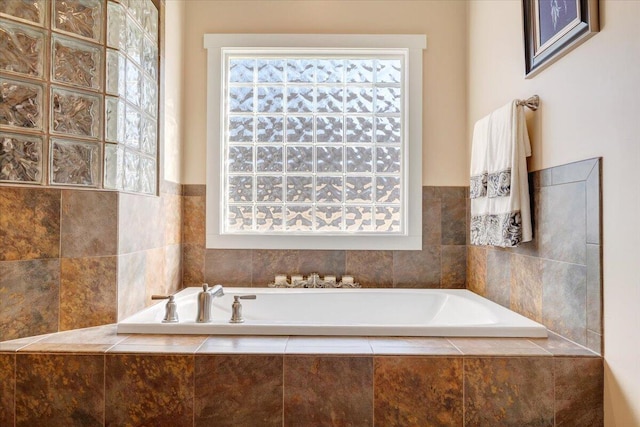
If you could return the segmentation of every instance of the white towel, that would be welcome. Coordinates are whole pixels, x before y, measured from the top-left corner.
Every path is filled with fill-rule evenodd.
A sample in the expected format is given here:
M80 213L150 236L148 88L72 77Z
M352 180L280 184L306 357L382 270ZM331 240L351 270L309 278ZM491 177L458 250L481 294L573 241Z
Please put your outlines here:
M526 158L532 154L525 121L524 106L517 106L517 101L513 101L475 123L471 156L471 183L470 187L471 207L471 244L512 247L532 239L531 217Z

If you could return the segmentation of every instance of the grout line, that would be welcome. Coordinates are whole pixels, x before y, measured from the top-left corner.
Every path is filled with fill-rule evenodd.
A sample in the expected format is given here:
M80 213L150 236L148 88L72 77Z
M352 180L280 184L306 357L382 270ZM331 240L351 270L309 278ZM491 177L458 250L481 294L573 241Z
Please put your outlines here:
M460 356L467 356L461 349L452 342L449 338L445 337L445 338L460 354Z
M554 355L555 357L554 353L553 353L539 345L533 341L529 339L527 339L527 343L528 342L532 344L538 348L542 350L549 355L553 357Z

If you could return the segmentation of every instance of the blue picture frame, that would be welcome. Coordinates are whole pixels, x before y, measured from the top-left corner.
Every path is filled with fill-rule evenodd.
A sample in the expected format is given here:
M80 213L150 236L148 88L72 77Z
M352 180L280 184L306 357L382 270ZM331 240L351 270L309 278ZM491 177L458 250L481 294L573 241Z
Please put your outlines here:
M523 13L525 52L525 77L530 78L594 35L599 31L598 0L522 0Z

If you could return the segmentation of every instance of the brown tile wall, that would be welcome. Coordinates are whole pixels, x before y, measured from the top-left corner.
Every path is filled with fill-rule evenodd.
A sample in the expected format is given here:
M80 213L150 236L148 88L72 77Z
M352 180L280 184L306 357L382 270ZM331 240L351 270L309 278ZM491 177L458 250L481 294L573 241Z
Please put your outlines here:
M231 286L246 286L263 287L273 280L276 273L325 274L351 274L363 287L464 288L466 279L466 187L423 187L423 250L409 251L280 250L233 250L205 249L205 185L184 185L183 202L184 227L183 278L184 286L196 286L204 282L225 284Z
M116 426L123 425L185 426L338 426L397 426L420 425L447 426L549 426L574 425L599 427L603 425L603 361L599 357L503 356L406 356L294 354L123 354L58 354L20 352L0 354L0 423L15 426L40 425Z
M602 351L602 315L601 178L602 168L600 159L592 159L530 173L534 235L533 240L513 249L467 246L467 278L468 288L502 305L544 324L550 329L599 353Z
M152 294L168 294L176 292L181 287L182 273L182 198L180 185L165 182L160 197L153 197L123 193L119 195L118 214L118 249L117 286L118 294L117 313L118 321L150 305Z
M181 285L182 204L181 185L165 183L160 198L103 191L0 186L0 296L0 341L58 331L113 323L119 317L145 307L152 293L166 293L176 291Z

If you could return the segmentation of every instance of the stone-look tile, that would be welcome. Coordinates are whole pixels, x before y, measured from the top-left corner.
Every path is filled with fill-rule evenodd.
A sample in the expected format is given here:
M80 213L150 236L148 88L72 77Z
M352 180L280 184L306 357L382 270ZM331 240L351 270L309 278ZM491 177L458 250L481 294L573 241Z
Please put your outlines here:
M467 289L468 289L482 296L486 294L487 262L487 250L485 247L473 246L468 246L467 251Z
M144 302L145 306L149 306L157 302L150 299L153 294L165 295L170 294L169 283L165 281L165 252L164 248L158 248L145 251L145 293Z
M207 338L207 336L201 335L150 335L132 334L120 342L109 349L107 353L135 353L139 354L146 353L179 354L194 354L196 351Z
M283 356L243 355L228 355L202 356L195 357L195 391L194 422L195 426L261 426L283 426Z
M15 355L8 353L0 353L0 426L14 426L15 381Z
M540 189L540 213L537 219L540 244L540 256L543 258L585 265L586 259L586 223L585 186L584 182L572 183L547 187Z
M43 335L31 336L23 338L16 339L4 341L0 342L0 352L13 352L17 351L22 348L34 343L47 337L51 334L45 334Z
M470 245L471 244L470 235L471 213L471 202L470 198L467 198L466 203L466 223L467 225L465 235L466 233L466 245Z
M165 277L164 276L165 292L168 294L172 294L178 291L182 285L182 245L172 245L164 247L164 255Z
M595 245L587 244L587 257L586 278L587 282L586 297L587 329L601 333L602 331L602 285L601 256L601 245Z
M539 175L537 188L539 188L549 186L553 184L552 179L552 171L553 167L548 169L540 170L541 171L537 171L534 173Z
M317 426L370 426L373 421L373 362L372 357L289 356L285 356L284 367L284 426L312 425Z
M60 245L62 257L71 258L117 255L118 247L118 226L117 222L118 196L116 192L66 190L62 190L61 239Z
M543 291L542 304L543 323L550 329L582 345L586 345L586 301L587 297L586 282L586 266L565 263L541 259Z
M440 193L435 189L438 187L432 186L423 186L422 188L422 192L423 210L424 212L424 202L427 201L431 201L435 200L440 201L441 199Z
M371 355L374 354L367 338L363 337L320 337L322 336L309 337L291 336L287 342L285 354L338 354L361 355Z
M467 262L466 255L467 248L463 245L456 246L441 246L441 288L465 288L466 282L466 266Z
M556 185L576 182L585 181L595 166L598 162L598 159L589 159L587 160L579 161L555 167L549 169L550 174L551 172L552 185Z
M183 264L182 281L184 287L195 286L201 286L204 281L205 255L205 251L204 247L196 244L185 244L181 246L183 250L182 259Z
M487 250L487 263L486 292L485 297L505 307L509 308L510 304L510 290L511 286L510 279L510 265L511 255L507 250Z
M146 252L134 252L134 253L119 255L118 258L117 274L118 290L118 320L121 320L145 308L146 304Z
M529 340L555 356L596 356L596 354L586 348L564 338L550 331L549 330L547 338L529 338Z
M353 276L355 281L359 283L362 287L366 288L393 287L393 251L353 251L346 251L346 258L345 273Z
M596 244L601 244L601 210L601 162L599 161L593 168L589 176L586 181L586 238L587 243Z
M52 425L67 426L103 426L105 404L104 395L104 355L62 355L40 354L17 354L16 359L16 426Z
M0 261L23 260L46 258L55 258L59 256L60 236L60 191L51 189L35 189L4 187L0 187L0 209L3 213L0 217Z
M439 288L441 277L441 246L426 246L422 251L393 251L393 279L394 287L400 288L404 287L413 288Z
M598 354L602 354L604 350L603 346L602 335L591 330L587 330L587 342L586 347Z
M195 184L186 184L182 185L182 192L183 196L200 196L204 197L206 193L206 187L205 185Z
M60 266L60 330L76 329L113 323L117 321L117 256L107 256L105 257L71 258L62 258Z
M323 276L326 274L333 274L337 276L340 276L345 273L345 251L339 250L302 250L298 252L298 263L295 269L298 272L307 275L311 273L317 273Z
M252 286L259 287L264 287L275 280L275 275L280 273L288 275L302 273L294 270L298 265L298 261L299 251L289 250L254 250L252 262Z
M158 197L152 197L135 194L119 193L118 214L118 254L125 254L160 247L164 245L164 232L158 230L164 230L162 206L162 200Z
M542 305L543 293L541 264L541 260L537 258L513 254L512 253L510 265L510 279L511 283L510 296L510 308L515 311L535 321L542 323Z
M441 244L446 245L464 245L466 241L466 199L462 198L443 198L442 203L442 212L441 219L442 229Z
M205 262L204 281L210 285L221 284L225 286L232 286L247 287L251 286L252 280L252 250L216 249L207 249L205 256Z
M553 358L521 357L517 358L464 358L464 376L465 426L552 426L554 422L554 395Z
M105 426L137 425L172 426L191 426L193 421L194 365L193 356L157 355L133 355L107 354L106 358L105 387L106 403Z
M183 199L183 242L189 244L198 244L204 246L205 244L205 196L185 196Z
M28 260L26 261L12 261L0 262L0 317L0 341L53 332L58 330L60 271L60 264L59 259Z
M604 376L603 362L601 358L555 358L555 421L557 426L604 426L603 406Z
M374 361L374 426L407 426L411 425L448 426L463 426L463 365L462 358L376 357Z
M200 347L197 351L198 354L284 354L288 338L287 336L211 336Z
M499 355L538 356L551 356L551 353L527 339L523 338L449 338L449 341L465 355L477 356L482 355L492 356Z
M422 241L423 245L440 245L442 238L442 202L438 199L425 199L424 192L423 191L422 214Z
M122 334L117 334L117 325L114 324L90 328L73 330L51 334L33 343L23 347L18 351L33 353L33 352L52 353L103 353L113 346L126 339L128 335Z
M374 355L463 355L447 338L415 337L369 337L369 343L373 351Z
M182 204L183 198L179 195L163 193L161 197L163 205L165 223L164 232L164 245L174 245L182 243L182 222L183 208Z
M439 197L441 200L450 199L464 199L468 196L467 191L467 187L461 186L450 186L452 187L444 186L438 186L434 187L435 197Z

